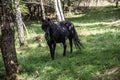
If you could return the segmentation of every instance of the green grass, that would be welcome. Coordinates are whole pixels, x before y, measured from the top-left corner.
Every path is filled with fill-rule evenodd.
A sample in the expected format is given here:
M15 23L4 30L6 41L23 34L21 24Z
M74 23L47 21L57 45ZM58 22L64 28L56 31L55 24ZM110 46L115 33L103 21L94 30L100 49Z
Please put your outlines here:
M85 47L85 49L79 50L74 47L74 52L71 54L69 50L69 45L67 40L68 45L67 50L67 56L65 57L62 56L62 50L63 52L62 44L57 44L57 46L55 56L55 60L51 60L48 47L45 40L44 39L40 42L35 41L35 37L38 35L44 36L44 32L40 29L40 24L35 22L29 23L28 22L27 27L29 31L29 36L27 39L28 43L28 47L23 48L19 48L18 41L17 39L16 42L17 54L18 58L20 71L20 75L22 76L23 80L113 80L117 77L119 77L119 73L115 76L111 78L107 77L110 75L106 75L107 79L103 78L105 77L104 75L101 79L99 77L108 73L113 69L117 67L120 67L120 22L117 23L116 21L120 21L118 19L120 15L117 9L113 7L101 7L97 8L92 8L89 13L78 15L79 16L68 17L65 19L71 20L75 25L75 27L81 40ZM3 64L2 57L0 57L0 73L1 73L5 72ZM41 47L38 47L39 44L41 44Z

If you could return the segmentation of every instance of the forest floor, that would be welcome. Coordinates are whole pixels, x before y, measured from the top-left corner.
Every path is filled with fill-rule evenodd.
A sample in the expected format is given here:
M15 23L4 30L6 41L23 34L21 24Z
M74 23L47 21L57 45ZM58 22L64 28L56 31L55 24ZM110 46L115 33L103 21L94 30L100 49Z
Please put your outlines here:
M89 12L78 15L70 16L71 17L66 17L66 20L69 20L73 22L77 31L77 32L82 43L84 44L85 48L81 50L75 48L75 46L74 45L74 50L72 54L70 53L68 40L67 43L67 53L66 57L63 57L62 54L63 49L62 44L57 44L56 49L55 56L55 60L51 60L49 52L49 49L44 38L44 33L41 29L40 23L34 22L30 22L26 24L29 34L26 38L27 42L26 41L27 45L26 47L19 47L18 39L16 37L16 47L19 64L20 74L19 78L23 80L119 80L120 78L120 9L110 6L112 7L104 7L90 8ZM2 73L6 72L5 71L3 64L4 65L2 60L1 53L0 56L0 80L2 80L1 72Z

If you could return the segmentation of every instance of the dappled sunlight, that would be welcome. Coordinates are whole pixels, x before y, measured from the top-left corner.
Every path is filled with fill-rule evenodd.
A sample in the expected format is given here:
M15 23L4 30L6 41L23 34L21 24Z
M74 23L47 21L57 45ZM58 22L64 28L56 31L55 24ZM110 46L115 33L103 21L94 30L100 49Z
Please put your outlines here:
M90 26L101 25L105 25L109 26L119 24L120 26L120 20L116 20L118 21L106 22L100 22L88 23L80 23L82 22L78 23L75 23L77 27L78 26Z
M45 66L43 70L42 71L43 73L50 72L54 71L55 69L51 66Z
M84 25L87 23L94 23L92 24L96 23L94 24L99 24L99 22L102 22L106 24L105 22L107 22L108 25L110 23L108 22L113 22L117 20L119 20L119 16L120 16L118 13L120 13L120 10L116 10L116 8L112 6L107 7L109 6L105 7L93 7L93 10L92 8L89 12L82 14L80 15L82 16L75 17L71 17L66 19L73 21L75 23L84 23Z
M120 24L120 20L116 20L118 21L108 22L101 22L87 23L76 23L75 21L75 28L78 28L77 31L79 34L79 35L83 35L86 36L91 35L104 34L110 32L115 33L120 32L119 28Z
M78 33L80 33L80 35L82 35L86 36L91 35L103 34L108 32L112 32L112 33L116 32L120 32L119 30L113 29L106 29L94 30L88 30L84 29Z
M120 57L120 19L116 19L117 14L113 11L113 7L103 7L101 8L96 8L92 10L91 11L91 12L73 16L71 17L66 17L66 19L72 21L75 26L79 38L83 44L85 48L83 48L80 50L73 45L73 53L70 53L70 47L68 39L66 42L67 46L66 52L67 51L66 55L67 56L63 57L63 46L62 44L58 44L56 45L55 56L55 60L51 60L50 51L46 41L44 37L44 33L41 28L40 23L33 22L33 23L30 22L27 26L26 24L29 33L28 37L25 32L25 37L27 42L27 46L23 47L20 47L18 41L19 41L17 37L16 41L16 47L19 64L20 72L22 76L23 80L103 80L107 79L106 77L113 77L120 74L120 69L119 71ZM2 59L2 55L0 53L0 73L2 72L3 73L4 72L4 68Z
M83 74L85 78L85 75L90 76L91 76L91 78L95 76L100 75L100 71L96 69L102 67L98 65L93 65L89 64L87 65L83 65L78 68L80 68L80 72L79 70L75 71L77 72L82 76Z
M81 17L86 15L82 13L83 14L78 15L66 16L66 19L69 18L67 19L72 18L76 18Z
M110 79L115 80L119 80L120 78L120 66L116 67L115 67L111 69L107 70L102 74L98 75L100 76L95 77L95 79L104 80L112 80Z
M80 38L85 46L85 49L82 49L81 51L77 49L74 49L72 54L70 54L69 49L69 43L67 40L67 45L68 45L67 49L67 53L66 57L63 57L62 55L62 51L63 49L61 44L58 44L56 47L55 59L53 62L50 57L49 48L47 45L45 40L44 40L40 42L42 46L38 48L39 42L35 41L34 43L34 38L39 35L38 34L31 33L32 36L33 34L33 37L29 38L29 48L26 49L21 51L18 50L19 53L18 53L20 65L20 69L24 79L28 79L30 80L34 79L49 80L49 79L53 80L57 80L57 79L61 80L65 80L67 79L72 80L76 79L81 80L90 80L95 79L102 75L105 72L118 64L119 64L119 58L118 54L120 50L119 49L120 46L119 39L120 28L119 27L115 28L114 25L114 24L118 24L117 22L115 23L110 23L103 22L99 23L95 22L95 24L93 23L84 24L75 22L76 29L79 35L83 35ZM44 33L40 34L40 36L44 37Z

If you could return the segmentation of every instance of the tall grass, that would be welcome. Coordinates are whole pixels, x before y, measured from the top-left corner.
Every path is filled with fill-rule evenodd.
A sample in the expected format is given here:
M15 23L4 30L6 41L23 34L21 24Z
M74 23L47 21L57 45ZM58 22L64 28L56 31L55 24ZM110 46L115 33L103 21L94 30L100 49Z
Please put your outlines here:
M65 18L68 20L71 20L74 24L80 38L85 47L85 49L79 50L74 47L74 51L71 55L69 48L69 44L67 40L67 56L63 58L62 54L63 48L61 44L57 44L57 46L55 56L55 60L51 60L48 47L45 40L39 41L35 41L35 37L38 35L44 35L44 33L41 29L39 23L32 23L28 24L29 36L27 39L28 43L28 47L24 48L19 48L18 41L17 39L16 42L17 54L18 58L20 71L20 75L22 76L23 80L98 80L115 80L113 79L120 76L115 76L111 78L107 77L109 76L108 74L106 79L105 76L101 78L98 78L108 72L112 69L120 66L120 22L117 22L120 15L118 14L118 10L112 7L101 7L103 8L98 8L90 9L90 13L82 14L77 16L69 17ZM4 70L3 62L0 56L0 73L4 73ZM38 46L41 45L40 47Z

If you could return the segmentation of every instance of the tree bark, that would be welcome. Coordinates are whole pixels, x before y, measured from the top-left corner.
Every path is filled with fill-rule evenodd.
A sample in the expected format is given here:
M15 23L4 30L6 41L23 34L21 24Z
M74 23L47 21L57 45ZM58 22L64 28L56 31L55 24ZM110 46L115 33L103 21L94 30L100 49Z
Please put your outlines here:
M64 21L65 20L64 17L62 8L61 3L61 1L59 0L54 0L54 4L56 12L56 16L57 14L58 21Z
M21 13L19 4L20 0L15 0L15 4L16 14L16 18L18 26L18 35L20 46L23 46L25 43L24 34L23 23Z
M3 59L6 72L6 79L4 80L17 80L18 68L18 63L16 53L15 46L14 33L14 29L13 18L11 17L13 13L12 12L11 8L7 9L9 8L5 8L6 5L3 5L2 6L3 16L2 14L3 18L2 21L1 34L2 32L1 39L1 44L2 42L1 46L1 50ZM3 2L4 0L2 1L2 5L4 3Z

